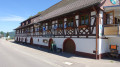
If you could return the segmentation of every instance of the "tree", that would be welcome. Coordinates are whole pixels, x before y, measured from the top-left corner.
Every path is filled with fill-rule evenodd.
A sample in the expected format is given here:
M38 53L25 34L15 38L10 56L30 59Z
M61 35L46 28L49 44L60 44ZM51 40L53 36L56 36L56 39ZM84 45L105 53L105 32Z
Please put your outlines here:
M2 31L0 33L2 38L4 36L4 32Z
M9 32L7 32L6 37L10 36L9 35Z
M29 16L29 18L30 18L34 16Z
M38 12L39 15L41 12Z

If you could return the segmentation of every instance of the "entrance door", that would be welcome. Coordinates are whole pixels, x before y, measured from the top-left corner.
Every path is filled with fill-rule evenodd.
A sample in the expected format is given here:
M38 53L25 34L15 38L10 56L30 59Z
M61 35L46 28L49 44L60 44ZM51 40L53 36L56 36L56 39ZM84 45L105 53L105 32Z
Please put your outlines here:
M25 43L27 43L27 38L25 38Z
M17 36L17 43L19 41Z
M75 44L73 40L69 39L65 41L63 46L65 46L63 48L64 52L73 53L75 53Z
M30 45L33 45L33 38L31 38L30 41Z
M51 44L53 43L53 39L50 39L49 42L49 46L48 44L49 48L51 48Z

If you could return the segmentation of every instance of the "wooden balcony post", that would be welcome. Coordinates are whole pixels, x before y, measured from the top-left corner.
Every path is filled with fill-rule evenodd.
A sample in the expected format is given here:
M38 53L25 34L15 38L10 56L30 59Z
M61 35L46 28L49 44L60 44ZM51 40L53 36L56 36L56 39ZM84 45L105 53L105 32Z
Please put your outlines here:
M99 28L98 30L99 24L99 10L96 9L94 5L93 8L93 9L96 13L96 59L98 59L98 40L99 36L98 38L99 31L98 33Z

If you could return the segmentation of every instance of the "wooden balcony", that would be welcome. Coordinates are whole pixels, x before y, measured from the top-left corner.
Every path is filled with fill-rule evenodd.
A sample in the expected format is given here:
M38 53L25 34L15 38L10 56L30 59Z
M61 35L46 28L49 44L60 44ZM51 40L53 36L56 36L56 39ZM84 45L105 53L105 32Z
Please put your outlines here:
M120 35L120 25L116 24L114 25L105 25L104 27L104 31L103 31L105 36L116 36Z

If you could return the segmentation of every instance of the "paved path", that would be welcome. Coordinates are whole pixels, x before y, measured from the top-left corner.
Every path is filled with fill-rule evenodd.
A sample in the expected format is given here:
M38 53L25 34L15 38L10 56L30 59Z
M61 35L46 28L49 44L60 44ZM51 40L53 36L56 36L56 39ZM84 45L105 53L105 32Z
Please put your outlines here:
M34 47L36 46L21 45L13 43L10 42L2 39L0 39L0 67L97 67L95 66L100 67L107 67L105 66L112 67L118 67L120 66L120 62L119 61L107 60L98 60L86 58L78 57L75 56L70 54L63 53L57 54L59 53L55 54L57 53L52 53L48 50L42 48Z

